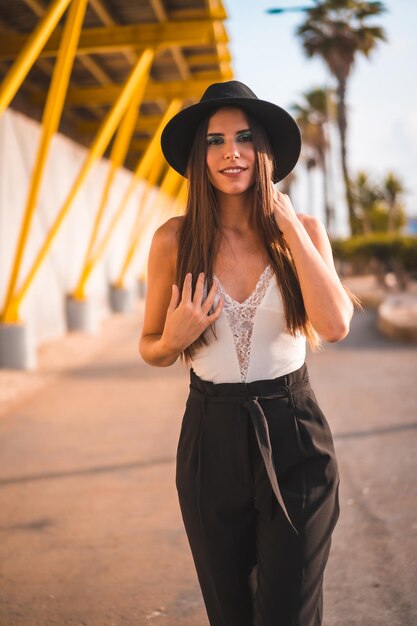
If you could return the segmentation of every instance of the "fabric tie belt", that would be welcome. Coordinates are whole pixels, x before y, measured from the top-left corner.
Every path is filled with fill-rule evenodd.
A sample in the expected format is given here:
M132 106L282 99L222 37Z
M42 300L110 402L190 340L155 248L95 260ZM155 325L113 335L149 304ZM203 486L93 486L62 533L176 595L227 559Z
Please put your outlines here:
M203 385L207 385L207 381L201 381L191 369L191 379L190 390L199 394L203 399L205 403L240 403L246 408L250 416L255 433L258 446L262 457L269 481L278 503L296 534L299 533L290 518L281 493L274 464L268 424L267 420L259 400L263 399L267 400L272 399L289 398L291 406L294 412L295 406L293 399L293 393L305 389L310 388L310 383L309 378L293 382L292 384L274 388L272 393L250 393L252 383L237 383L248 393L244 395L211 395L195 385L196 380L203 382ZM274 380L264 381L270 385ZM201 446L198 454L201 454ZM231 385L235 384L225 383Z

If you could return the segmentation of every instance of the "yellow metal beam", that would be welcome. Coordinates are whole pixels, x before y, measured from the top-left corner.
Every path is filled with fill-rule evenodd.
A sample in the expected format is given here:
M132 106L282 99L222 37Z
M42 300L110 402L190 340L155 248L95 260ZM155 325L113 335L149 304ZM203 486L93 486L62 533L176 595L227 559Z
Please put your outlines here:
M100 66L92 58L87 55L79 55L78 59L84 66L96 79L100 83L104 85L109 84L112 82L110 78ZM39 0L23 0L26 5L41 19L43 18L46 12L47 8L44 3Z
M38 59L36 65L45 75L49 81L53 72L54 62L54 58L49 59ZM45 95L45 90L40 87L36 82L28 77L24 78L25 90L30 93L42 94L42 101L44 101ZM66 119L74 124L77 119L75 113L71 111L66 111ZM13 32L13 29L0 18L0 25L1 31ZM5 62L0 65L0 67L4 72L5 77L9 69ZM99 110L96 108L92 108L91 111L95 116L99 115ZM34 3L38 4L38 0L33 0ZM0 84L0 94L2 89ZM2 33L0 31L0 38ZM41 14L44 15L45 11Z
M83 265L77 285L74 291L74 297L81 300L85 298L85 286L91 272L99 257L96 256L94 265L89 262L93 254L93 250L97 240L99 229L108 200L110 189L118 168L122 165L125 159L131 138L134 131L139 109L145 91L148 75L144 75L143 79L132 100L122 122L119 127L112 149L110 158L111 164L104 188L99 207L87 249Z
M224 76L228 76L230 69L229 63L221 59L222 52L224 45L224 39L227 35L223 22L223 20L213 20L213 33L216 44L219 66L220 64L220 71ZM224 9L222 0L205 0L206 5L210 16L212 17L220 8Z
M163 182L161 183L159 192L168 196L175 196L178 191L179 187L184 179L180 174L176 172L173 168L169 167L165 175Z
M117 279L114 284L119 287L123 286L126 274L135 254L141 231L144 228L149 215L152 212L153 204L150 200L150 195L157 181L160 177L163 170L166 166L166 162L161 151L159 150L152 164L152 168L149 174L147 182L148 184L142 195L135 222L130 235L127 252Z
M165 173L158 192L153 199L152 204L151 202L147 212L155 212L159 206L163 206L168 209L174 202L184 179L183 177L170 167L168 167Z
M168 15L162 0L150 0L150 5L151 5L156 17L159 22L163 22L168 20Z
M9 313L17 316L18 308L27 292L57 233L65 217L68 212L77 193L85 179L94 162L102 156L125 112L144 74L149 71L149 67L153 60L154 54L152 50L146 50L135 65L118 99L106 117L92 145L89 153L54 223L50 229L42 246L19 292L15 294L5 315L9 316Z
M99 244L95 246L94 253L90 254L83 273L83 282L80 289L77 293L78 297L82 297L87 280L103 254L117 225L125 210L128 202L140 179L148 178L148 185L143 194L148 194L149 185L149 181L154 184L155 177L161 169L154 169L155 160L162 154L160 148L160 139L163 128L172 116L180 110L182 103L180 100L174 99L171 103L161 120L157 130L154 135L145 153L140 159L129 184L123 196L120 204ZM138 207L137 216L135 221L136 229L142 207Z
M172 175L173 170L170 167L161 186L161 191L156 198L151 208L147 213L139 232L136 243L136 249L142 245L145 239L148 239L148 245L153 233L163 221L177 215L183 215L185 208L185 202L188 191L188 181L175 172L177 179L174 186L174 179ZM142 267L138 270L138 280L146 280L146 270L147 262L145 257ZM172 195L171 199L167 195L162 193L163 188ZM166 198L161 198L162 194Z
M201 8L179 9L172 8L167 11L166 10L169 20L176 21L201 20L207 19L209 15L207 8ZM108 25L114 23L102 0L88 0L91 7L104 24ZM222 2L219 7L216 11L212 12L212 19L221 20L227 19L227 14Z
M179 187L182 187L182 180L185 180L181 176L169 168L165 175L160 191L152 201L146 203L146 211L141 211L141 217L140 226L134 233L131 241L132 246L129 265L136 251L150 235L150 231L155 231L163 221L178 213L176 205L176 197L171 194L177 194ZM123 275L120 275L117 284L119 287L123 285ZM141 270L138 277L143 276Z
M126 50L136 50L149 47L162 49L177 45L184 46L207 44L216 42L213 32L213 23L211 19L198 21L168 22L157 24L143 24L106 26L97 28L84 29L81 35L77 54L95 54L120 52ZM28 39L26 35L9 34L5 33L0 40L0 60L7 60L15 58L27 43ZM55 30L38 56L55 56L58 52L61 33ZM228 43L228 38L225 30L221 35L221 40L217 43Z
M191 20L206 19L209 15L207 8L191 8L187 9L173 9L169 10L169 18L174 21L175 20ZM215 11L211 11L211 15L212 19L221 20L226 20L228 16L222 2L220 7Z
M184 179L175 200L173 209L176 214L183 215L185 211L188 194L188 180Z
M21 266L24 251L29 232L30 226L37 204L42 177L46 162L51 141L58 128L61 117L78 41L87 5L87 0L72 0L63 32L60 51L56 61L43 115L41 136L32 176L30 181L29 188L22 226L10 277L4 308L4 321L9 322L17 321L17 310L12 310L10 306Z
M174 61L180 74L180 77L184 80L190 78L190 70L184 55L180 47L178 46L171 46L170 49L171 54ZM161 23L170 21L169 20L168 14L162 0L150 0L150 3L157 19Z
M160 144L160 140L163 128L167 123L181 108L183 103L179 98L173 98L161 119L159 126L147 148L146 152L140 160L135 171L135 178L139 179L147 177L149 181L149 173L152 167L153 161L161 151Z
M206 88L214 82L227 79L223 75L218 72L208 72L197 76L203 74L203 78L194 78L187 81L169 81L159 82L149 81L144 99L144 101L152 101L160 99L164 101L176 97L187 99L199 98ZM112 104L120 94L122 87L117 85L113 85L105 87L83 88L69 88L65 106L67 107L76 106L83 106L87 103L91 106L99 106ZM37 96L33 95L33 102L39 104L41 99Z
M216 65L219 61L224 62L230 63L232 59L231 55L226 45L222 44L218 54L213 54L205 53L189 55L187 58L187 61L190 66L203 65Z
M112 83L112 81L110 77L98 63L88 55L78 55L78 59L83 66L92 74L97 81L103 85L108 85Z
M113 19L101 0L89 0L90 5L93 10L102 22L102 23L106 25L110 25L114 23Z
M148 115L146 116L142 115L138 117L135 127L135 132L139 132L153 134L157 128L161 120L161 115ZM75 125L77 131L86 135L95 133L99 126L99 122L97 121L79 120Z
M40 18L42 18L45 11L45 9L41 3L40 0L23 0L24 4L25 4Z
M89 5L99 18L105 26L112 26L116 23L101 0L89 0ZM137 54L129 50L122 53L122 54L131 65L135 64L137 60Z
M133 139L131 143L129 152L131 153L135 153L139 152L141 153L145 151L149 144L149 139Z
M170 46L170 52L179 72L180 75L183 80L187 80L191 77L191 73L185 56L184 55L180 46Z
M20 43L19 48L12 56L15 60L7 75L0 86L0 114L7 108L47 42L71 0L55 0L49 7L47 12L44 17L29 36L24 36ZM0 41L0 47L3 43L5 37L11 36L7 34L2 34ZM57 43L57 55L59 46ZM19 37L19 35L10 35L13 36Z

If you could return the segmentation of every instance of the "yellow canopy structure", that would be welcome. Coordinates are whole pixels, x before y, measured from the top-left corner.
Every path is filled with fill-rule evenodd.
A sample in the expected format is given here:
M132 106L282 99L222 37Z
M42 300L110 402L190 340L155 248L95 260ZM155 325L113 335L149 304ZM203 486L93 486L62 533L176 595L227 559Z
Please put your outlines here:
M224 21L227 17L222 0L143 0L139 3L110 0L15 0L3 5L0 22L0 116L9 106L42 123L40 139L22 214L22 219L8 278L4 302L0 302L0 322L4 324L20 323L19 309L59 230L65 227L65 217L70 211L75 197L97 160L104 156L110 160L110 171L103 187L78 283L72 287L74 296L84 297L85 285L96 263L100 261L123 209L123 198L117 214L107 220L110 225L100 243L97 238L116 170L122 167L132 172L132 182L141 180L145 186L145 195L138 209L135 233L126 233L126 249L119 275L120 283L137 247L144 238L139 228L146 228L146 195L162 181L161 215L182 210L183 190L178 179L169 170L163 175L163 160L159 145L161 126L179 106L186 106L198 100L209 83L232 79L231 58ZM39 191L48 162L51 140L57 131L88 148L89 152L63 204L56 207L56 218L32 260L25 258L32 220L37 210ZM173 198L167 205L167 194Z

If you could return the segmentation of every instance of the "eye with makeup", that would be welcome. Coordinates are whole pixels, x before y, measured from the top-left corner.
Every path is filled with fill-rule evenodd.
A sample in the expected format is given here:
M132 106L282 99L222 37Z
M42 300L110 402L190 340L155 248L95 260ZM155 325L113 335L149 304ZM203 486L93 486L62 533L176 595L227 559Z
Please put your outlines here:
M252 134L250 131L246 131L238 136L238 141L243 142L247 142L252 141Z
M207 146L216 145L221 145L224 141L224 137L220 135L213 135L207 135ZM236 139L239 142L243 143L252 141L252 134L249 130L237 134Z
M208 146L215 145L219 145L224 142L223 141L222 137L218 136L207 136L207 144Z

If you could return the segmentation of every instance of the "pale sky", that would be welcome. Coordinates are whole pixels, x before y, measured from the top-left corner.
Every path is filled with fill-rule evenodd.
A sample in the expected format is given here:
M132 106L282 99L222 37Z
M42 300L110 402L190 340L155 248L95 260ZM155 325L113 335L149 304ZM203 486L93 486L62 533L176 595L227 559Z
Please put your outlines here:
M401 179L409 193L404 197L407 213L417 215L417 71L417 39L415 35L417 24L417 2L413 0L392 0L384 2L387 11L372 21L386 30L387 42L380 42L368 59L363 56L357 57L348 85L347 99L348 109L348 159L352 175L363 168L378 180L391 169ZM250 86L259 98L271 101L287 109L293 102L301 100L301 93L330 82L329 73L320 59L307 59L295 34L296 27L304 20L304 13L266 14L266 8L314 5L311 0L223 0L229 16L226 26L229 35L235 78ZM307 206L308 190L298 192L297 200L301 206L295 207L297 211L310 212ZM298 184L306 187L303 170L297 165Z

